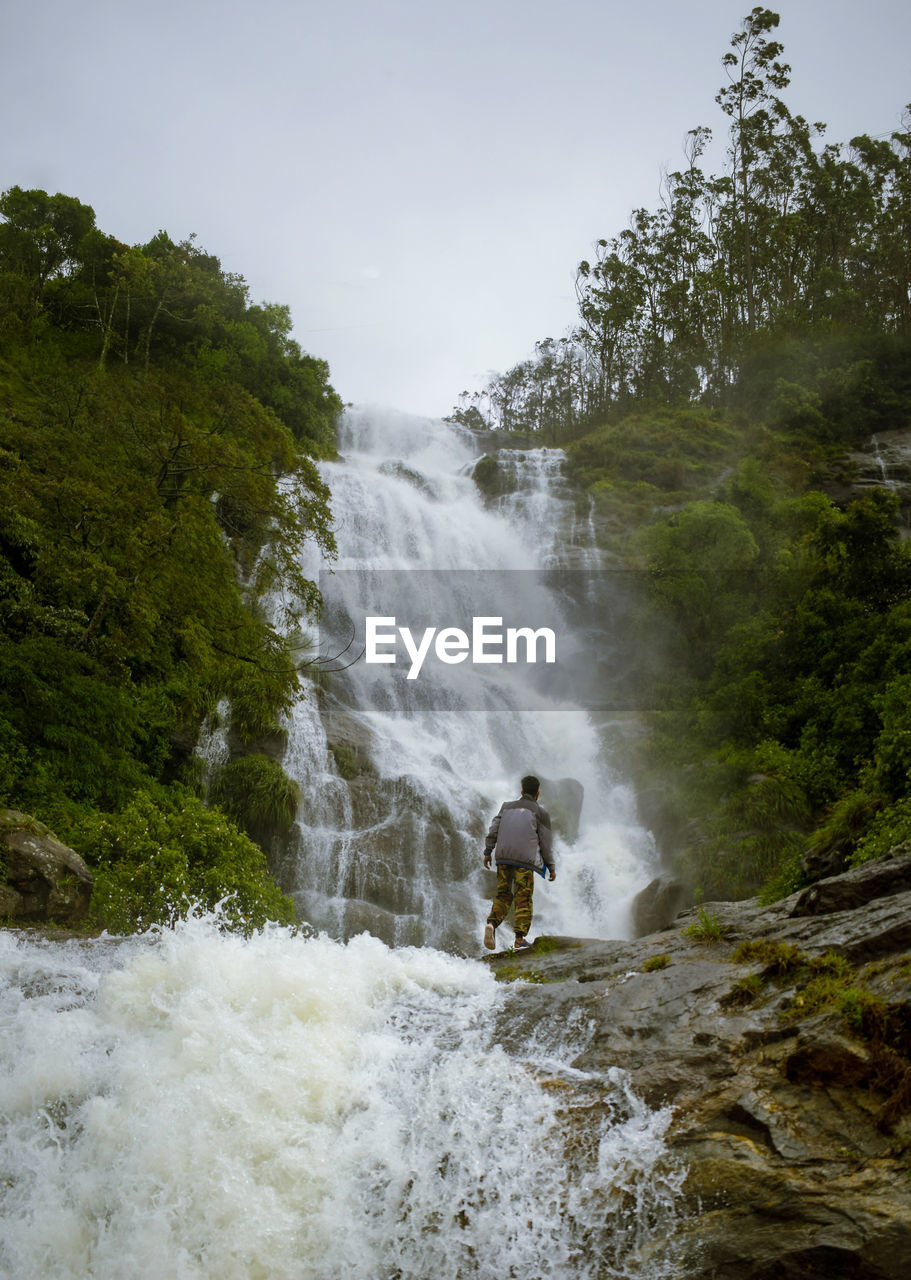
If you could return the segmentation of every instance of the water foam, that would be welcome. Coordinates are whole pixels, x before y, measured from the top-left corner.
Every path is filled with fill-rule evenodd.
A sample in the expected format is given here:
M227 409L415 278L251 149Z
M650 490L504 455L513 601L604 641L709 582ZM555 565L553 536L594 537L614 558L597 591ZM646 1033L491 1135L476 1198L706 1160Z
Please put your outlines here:
M507 995L482 966L424 949L393 950L366 934L342 945L324 936L306 939L276 928L246 939L222 933L211 918L140 938L48 947L9 933L0 936L1 1045L0 1272L7 1280L119 1280L141 1274L154 1280L428 1280L502 1277L658 1277L673 1273L643 1261L645 1247L667 1233L677 1179L662 1141L669 1115L644 1109L619 1076L598 1083L610 1107L583 1115L590 1154L569 1164L568 1114L585 1079L568 1064L578 1045L506 1046L496 1036Z

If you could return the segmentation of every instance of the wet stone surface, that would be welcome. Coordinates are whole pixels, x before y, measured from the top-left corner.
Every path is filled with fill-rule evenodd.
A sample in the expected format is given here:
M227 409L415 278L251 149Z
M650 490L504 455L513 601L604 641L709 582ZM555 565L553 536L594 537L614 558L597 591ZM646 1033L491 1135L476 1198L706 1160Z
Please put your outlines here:
M628 942L565 938L540 939L526 954L502 953L487 960L515 992L504 1012L504 1032L582 1018L593 1033L574 1065L593 1074L624 1067L639 1095L652 1106L671 1104L675 1113L669 1141L687 1168L678 1234L687 1279L788 1280L814 1275L882 1280L911 1276L911 850L899 849L896 855L839 875L767 908L753 901L711 904L682 914L664 931ZM801 961L783 977L757 956L732 959L743 942L794 948ZM836 974L826 999L814 994L812 961L824 957L823 968ZM699 928L707 917L720 937L710 941Z

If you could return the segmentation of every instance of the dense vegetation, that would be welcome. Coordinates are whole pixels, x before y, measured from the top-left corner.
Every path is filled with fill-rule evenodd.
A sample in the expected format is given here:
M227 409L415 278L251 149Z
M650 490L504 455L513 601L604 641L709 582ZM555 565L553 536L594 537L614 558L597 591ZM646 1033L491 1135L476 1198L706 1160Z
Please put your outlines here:
M716 98L728 126L725 172L708 177L699 166L710 131L692 130L687 169L667 176L658 210L636 209L626 230L597 244L595 258L578 267L579 326L564 339L539 343L535 355L462 402L452 418L467 425L521 431L544 443L568 445L570 473L592 505L615 563L640 569L643 599L633 631L628 676L649 725L634 762L650 820L697 890L710 898L785 892L806 879L911 839L911 557L900 535L896 498L881 490L851 502L849 451L878 431L911 427L911 118L888 138L856 137L847 145L821 145L822 126L792 114L782 97L789 81L775 13L756 7L722 59L727 79Z
M560 444L646 401L689 400L725 405L742 379L745 364L761 360L767 338L862 332L906 332L911 324L911 246L907 222L911 188L911 107L901 128L886 138L858 135L847 144L820 144L825 127L792 113L782 96L789 83L790 67L780 60L784 47L773 37L779 16L760 6L751 11L722 59L726 81L715 97L727 124L726 164L722 174L706 174L700 166L713 132L702 125L689 132L685 168L666 175L658 209L634 209L627 229L597 243L594 258L577 266L578 325L564 338L539 341L533 358L496 377L477 395L464 394L453 418L472 424L539 433L547 443Z
M236 760L218 785L227 810L247 831L256 829L272 796L283 819L291 786L275 762L257 750L296 695L298 657L286 635L318 606L318 592L299 570L301 546L310 537L331 554L329 496L312 459L334 452L334 423L341 406L323 362L304 353L291 338L287 307L251 304L246 284L190 240L176 244L162 231L149 244L129 247L98 229L92 208L71 197L13 188L0 197L0 738L0 802L33 813L86 854L98 878L97 900L113 924L146 923L192 897L209 904L232 890L240 918L289 917L290 906L269 879L261 850L223 815L207 815L197 799L203 782L194 748L200 725L222 699L230 699ZM266 596L286 602L279 632L264 605ZM146 834L141 855L133 838L140 826ZM157 866L145 893L137 886Z

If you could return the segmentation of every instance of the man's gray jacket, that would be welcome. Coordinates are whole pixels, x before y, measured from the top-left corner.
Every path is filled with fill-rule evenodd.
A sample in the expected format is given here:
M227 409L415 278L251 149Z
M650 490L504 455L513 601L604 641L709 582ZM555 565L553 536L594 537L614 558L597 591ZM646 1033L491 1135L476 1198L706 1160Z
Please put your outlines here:
M550 817L546 810L529 796L524 795L518 800L504 803L493 820L486 838L485 847L487 854L496 850L495 859L497 865L528 867L539 870L546 866L549 872L556 871L552 851L552 835Z

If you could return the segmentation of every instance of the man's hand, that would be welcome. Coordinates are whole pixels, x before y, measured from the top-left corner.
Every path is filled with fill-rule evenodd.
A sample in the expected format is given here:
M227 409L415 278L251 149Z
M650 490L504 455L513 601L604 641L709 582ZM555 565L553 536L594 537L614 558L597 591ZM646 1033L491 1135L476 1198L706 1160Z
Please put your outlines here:
M491 865L491 851L485 850L483 857L484 864L485 868L490 869Z
M556 873L554 869L549 872L549 880L553 882L556 878Z

